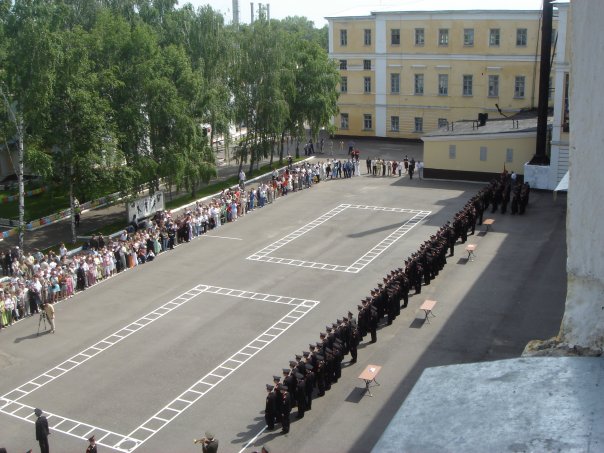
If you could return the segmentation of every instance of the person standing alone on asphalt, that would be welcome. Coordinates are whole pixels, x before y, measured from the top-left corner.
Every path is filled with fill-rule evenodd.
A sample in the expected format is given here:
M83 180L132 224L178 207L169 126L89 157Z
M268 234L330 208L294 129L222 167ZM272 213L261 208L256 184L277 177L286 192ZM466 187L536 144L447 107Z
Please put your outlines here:
M410 179L412 179L416 164L414 158L412 157L410 162L409 163L408 171L409 173Z
M36 440L39 442L41 453L49 453L49 448L48 437L50 433L49 431L48 422L46 418L42 413L42 409L36 408L34 412L37 417L35 424Z
M45 313L50 325L51 329L51 333L55 333L55 311L53 305L45 302L42 307Z

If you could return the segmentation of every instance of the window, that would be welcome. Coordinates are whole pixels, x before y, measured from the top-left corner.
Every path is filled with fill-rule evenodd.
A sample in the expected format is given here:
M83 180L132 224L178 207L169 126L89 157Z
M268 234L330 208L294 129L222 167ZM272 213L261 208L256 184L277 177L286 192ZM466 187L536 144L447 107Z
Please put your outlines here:
M489 75L488 84L488 96L491 97L498 97L499 93L499 76L497 75Z
M371 70L371 60L363 60L363 66L364 70Z
M500 29L490 29L489 36L489 46L494 47L496 47L500 45Z
M480 160L482 161L486 161L487 159L487 147L483 146L481 146L480 149Z
M506 151L506 163L512 163L513 161L513 149L511 148L507 148Z
M414 120L414 132L422 132L423 130L423 118L419 117L415 117Z
M473 94L473 76L471 75L463 75L463 96L472 96Z
M414 94L417 95L423 95L424 91L424 75L422 74L415 74L414 79Z
M349 117L348 113L342 113L340 114L341 118L340 128L343 129L348 129L349 127Z
M364 129L367 130L373 129L372 128L372 115L370 114L364 114Z
M464 46L473 46L474 44L474 29L470 28L466 29L464 29Z
M456 145L452 144L453 145L449 145L449 158L452 159L456 159Z
M516 46L520 47L524 47L527 46L527 29L525 28L518 28L516 32Z
M347 30L345 29L341 30L340 31L340 45L343 46L347 46Z
M343 93L347 93L347 77L341 77L340 86L340 92Z
M399 130L399 117L397 116L391 116L391 131L396 132L400 131Z
M515 78L514 97L517 98L524 98L525 96L525 76L516 76Z
M400 93L400 75L397 73L392 73L390 76L391 93L396 94Z
M371 77L364 77L364 92L367 93L371 93Z
M446 74L439 74L438 79L438 94L441 96L447 96L448 94L448 75Z
M391 29L391 45L400 45L400 29Z
M364 45L366 46L370 46L371 44L371 29L365 29L364 32Z
M439 29L438 42L439 46L448 46L449 42L449 30L447 29Z
M438 121L438 128L448 127L448 120L445 118L439 118Z
M415 31L415 45L418 46L424 46L425 41L424 28L416 28Z
M347 60L340 60L340 70L347 70Z

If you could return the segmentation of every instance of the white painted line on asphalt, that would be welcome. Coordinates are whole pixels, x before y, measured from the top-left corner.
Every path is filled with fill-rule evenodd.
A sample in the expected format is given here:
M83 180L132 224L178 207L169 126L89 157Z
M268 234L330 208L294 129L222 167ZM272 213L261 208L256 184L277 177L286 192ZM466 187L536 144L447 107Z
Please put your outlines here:
M234 289L203 285L198 285L130 324L116 332L127 331L123 336L114 333L83 350L91 354L78 353L51 369L0 397L0 412L31 423L35 422L33 415L34 408L17 401L68 372L125 339L135 332L143 328L202 293L208 293L293 306L291 310L253 340L213 369L128 435L124 435L48 412L46 413L51 430L83 440L87 440L91 432L95 433L98 439L97 444L122 452L131 452L140 446L193 404L233 373L275 340L317 305L318 301L275 295L251 292ZM158 309L171 305L162 313L156 313ZM69 425L63 429L59 426L68 421ZM278 324L285 324L287 328L276 328ZM293 322L285 322L285 318L291 318ZM22 411L28 415L18 415L18 411ZM166 415L164 411L170 411L175 414ZM113 336L117 341L106 341ZM195 390L202 385L206 388ZM276 329L277 334L269 333ZM133 437L138 430L138 437ZM148 322L141 323L142 319Z
M51 432L59 432L86 441L92 432L98 440L96 444L124 452L131 450L120 448L119 445L128 442L137 446L141 444L141 440L88 424L64 417L60 415L50 412L45 412ZM29 406L17 401L13 401L3 398L0 401L0 412L30 423L35 423L33 406ZM115 441L109 443L104 440L109 436ZM61 428L61 425L67 422L67 428ZM22 416L16 412L23 412ZM77 429L78 433L72 432Z
M207 286L199 285L195 288L203 288L196 294L188 294L191 290L180 295L161 306L166 308L165 312L161 314L154 314L157 309L147 314L126 326L129 330L122 336L114 333L99 341L92 346L87 348L71 357L55 367L42 373L33 379L1 396L0 398L16 401L28 395L39 388L51 382L106 350L165 315L193 298L204 291ZM23 389L32 383L33 380L39 382L39 387L27 391ZM117 338L115 341L108 341L110 337ZM156 316L151 319L147 318L152 314ZM89 351L91 354L81 354L85 351ZM124 331L123 327L116 332ZM166 307L169 303L172 307ZM147 323L141 323L144 319ZM178 299L178 303L173 302ZM17 395L12 395L17 392Z
M263 428L249 441L238 453L241 453L245 451L249 446L255 442L258 437L269 427L266 426Z
M293 318L294 322L290 323L288 328L303 317L320 302L317 301L289 298L291 302L287 305L293 305L292 309L285 315L253 340L202 377L146 421L130 433L130 437L140 438L141 444L134 447L131 451L137 448L179 416L183 412L231 375L238 369L283 334L287 329L283 329L277 334L268 334L277 324L282 323L284 318ZM194 389L201 384L208 387L202 392ZM183 402L178 410L171 408L177 401ZM166 414L165 410L173 410L174 414ZM234 359L235 357L244 355L243 360ZM252 349L251 355L242 351ZM183 396L194 393L187 399ZM248 299L266 300L253 297ZM216 287L208 287L207 292ZM260 343L260 346L253 346L254 343ZM283 296L271 296L280 299ZM268 337L269 341L260 338ZM298 304L290 303L298 300ZM257 296L258 292L251 295ZM226 366L228 362L232 366Z
M352 273L358 273L373 261L398 240L432 212L402 208L384 207L361 205L342 204L315 220L253 254L247 257L248 260L290 265L294 266L339 272ZM268 255L296 239L301 235L317 227L347 209L354 209L415 214L414 216L350 265L340 265L277 257Z
M199 237L206 238L216 238L232 240L240 240L238 241L244 240L241 238L229 237L214 235L205 234Z

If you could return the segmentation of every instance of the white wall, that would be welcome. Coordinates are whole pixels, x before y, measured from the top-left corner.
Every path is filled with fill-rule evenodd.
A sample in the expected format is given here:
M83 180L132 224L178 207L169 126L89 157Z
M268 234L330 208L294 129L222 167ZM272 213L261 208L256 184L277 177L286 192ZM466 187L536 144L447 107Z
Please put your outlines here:
M604 35L601 30L604 16L604 0L581 0L572 2L571 11L574 24L581 24L572 28L572 47L573 51L571 80L570 137L571 149L567 216L568 278L568 289L565 312L561 332L561 340L568 344L603 350L604 342L604 129L601 122L604 117L604 106L598 88L604 86Z

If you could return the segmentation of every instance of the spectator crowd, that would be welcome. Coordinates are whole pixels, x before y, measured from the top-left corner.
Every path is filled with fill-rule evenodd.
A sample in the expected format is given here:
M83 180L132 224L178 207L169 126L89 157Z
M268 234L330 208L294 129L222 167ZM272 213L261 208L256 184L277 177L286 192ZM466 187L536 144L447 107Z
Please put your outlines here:
M117 274L154 260L159 255L224 225L265 207L290 193L308 189L319 182L327 179L348 178L358 173L358 159L341 160L335 159L314 163L307 162L297 165L291 164L282 171L274 170L268 178L253 187L245 188L245 182L232 188L223 190L219 195L207 201L199 201L185 209L178 215L169 211L159 211L151 218L138 223L133 221L127 229L109 237L94 234L78 252L70 253L62 243L57 254L52 250L45 254L38 250L27 252L15 247L0 254L3 277L0 284L0 329L10 326L16 321L39 313L43 304L57 302L71 297L76 293L94 285Z

